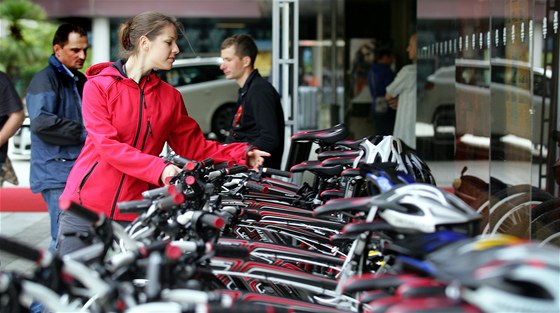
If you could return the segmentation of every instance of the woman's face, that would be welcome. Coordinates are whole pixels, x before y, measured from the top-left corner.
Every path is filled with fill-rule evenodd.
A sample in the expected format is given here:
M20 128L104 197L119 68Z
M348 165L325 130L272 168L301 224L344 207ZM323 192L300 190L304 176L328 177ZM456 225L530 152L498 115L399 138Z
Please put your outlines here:
M177 44L177 33L176 29L173 25L169 25L164 27L159 35L147 43L148 47L148 60L152 63L150 67L165 70L171 69L176 56L180 51Z

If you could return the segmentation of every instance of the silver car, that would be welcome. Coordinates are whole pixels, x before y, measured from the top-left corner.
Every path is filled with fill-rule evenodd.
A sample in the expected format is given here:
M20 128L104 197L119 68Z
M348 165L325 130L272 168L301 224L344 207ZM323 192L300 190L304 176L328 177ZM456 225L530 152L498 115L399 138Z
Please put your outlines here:
M189 115L198 122L202 130L208 137L220 140L224 139L227 131L231 123L238 95L238 91L239 87L235 81L226 79L220 68L223 59L216 57L207 57L205 58L179 59L175 61L171 70L160 72L160 76L167 82L176 88L181 93Z

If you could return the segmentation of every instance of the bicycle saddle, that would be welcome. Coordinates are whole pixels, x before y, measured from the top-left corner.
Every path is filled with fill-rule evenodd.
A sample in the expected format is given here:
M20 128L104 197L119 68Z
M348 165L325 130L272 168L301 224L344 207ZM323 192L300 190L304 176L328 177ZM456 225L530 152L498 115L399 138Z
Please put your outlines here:
M300 142L311 141L316 143L323 147L331 145L337 142L342 140L348 136L349 132L344 124L338 124L330 128L320 130L308 131L304 131L297 133L292 136L290 140L293 142Z
M326 151L320 152L317 156L318 160L323 161L330 158L337 157L355 157L359 156L360 152L360 150L328 150L330 151Z

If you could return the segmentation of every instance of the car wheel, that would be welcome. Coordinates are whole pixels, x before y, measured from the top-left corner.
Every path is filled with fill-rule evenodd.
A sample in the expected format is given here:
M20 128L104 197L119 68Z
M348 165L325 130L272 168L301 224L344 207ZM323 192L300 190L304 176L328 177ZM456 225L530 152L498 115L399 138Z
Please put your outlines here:
M231 125L234 113L234 109L235 105L230 103L229 104L225 104L219 107L215 112L212 119L211 131L216 135L218 141L223 141L227 135L227 133Z

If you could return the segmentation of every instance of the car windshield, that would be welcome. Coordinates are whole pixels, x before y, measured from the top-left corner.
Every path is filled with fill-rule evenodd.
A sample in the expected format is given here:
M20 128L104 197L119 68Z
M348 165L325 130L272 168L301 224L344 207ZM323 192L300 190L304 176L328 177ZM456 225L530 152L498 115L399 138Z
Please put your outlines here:
M168 71L163 72L159 73L163 80L175 87L206 82L221 79L226 79L223 73L217 65L196 65L194 66L179 66L175 67Z

